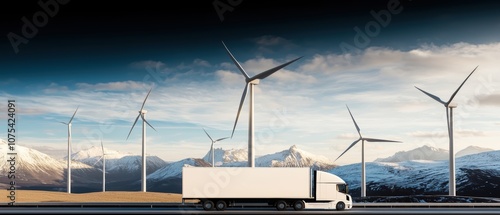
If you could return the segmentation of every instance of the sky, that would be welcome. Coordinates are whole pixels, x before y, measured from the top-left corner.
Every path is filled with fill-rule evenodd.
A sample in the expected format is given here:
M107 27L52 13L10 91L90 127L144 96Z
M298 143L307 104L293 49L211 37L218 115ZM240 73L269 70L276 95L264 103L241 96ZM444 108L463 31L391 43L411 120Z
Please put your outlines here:
M171 162L190 157L202 157L208 152L211 142L205 134L203 128L215 139L230 136L246 80L223 48L222 40L248 74L252 76L298 57L303 57L261 81L255 88L255 152L257 156L285 150L294 145L302 149L334 160L359 137L346 106L348 106L364 137L397 140L402 143L365 143L365 159L369 161L426 145L448 149L445 107L417 90L416 86L446 101L470 73L477 68L452 101L459 105L454 111L454 132L455 152L472 145L499 150L500 122L500 66L497 62L500 57L500 15L497 11L499 1L432 1L400 0L339 2L315 0L304 2L227 1L223 0L167 3L148 1L107 5L97 1L42 0L6 2L1 10L0 68L0 96L3 102L0 138L7 139L7 100L14 99L16 104L16 138L19 145L31 147L61 158L67 154L67 126L59 122L67 122L78 108L72 124L72 152L103 144L105 148L126 153L141 154L141 120L137 122L128 139L128 134L148 91L152 90L144 106L147 121L156 129L147 128L147 153ZM233 138L217 142L215 146L225 149L247 148L248 132L248 98L246 98ZM361 162L361 142L336 161L339 165Z

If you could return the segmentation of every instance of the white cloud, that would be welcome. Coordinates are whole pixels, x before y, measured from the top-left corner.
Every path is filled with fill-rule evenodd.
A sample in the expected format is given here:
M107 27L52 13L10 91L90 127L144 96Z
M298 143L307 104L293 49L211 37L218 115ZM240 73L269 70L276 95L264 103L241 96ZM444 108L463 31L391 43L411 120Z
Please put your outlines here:
M141 89L147 89L151 88L151 85L143 82L131 81L124 81L122 82L117 82L99 83L95 84L81 83L77 83L76 85L79 90L87 90L106 91L106 90L113 91L127 91Z
M160 61L148 60L144 60L146 61L141 61L133 62L130 64L132 67L141 68L162 68L166 66L166 64Z

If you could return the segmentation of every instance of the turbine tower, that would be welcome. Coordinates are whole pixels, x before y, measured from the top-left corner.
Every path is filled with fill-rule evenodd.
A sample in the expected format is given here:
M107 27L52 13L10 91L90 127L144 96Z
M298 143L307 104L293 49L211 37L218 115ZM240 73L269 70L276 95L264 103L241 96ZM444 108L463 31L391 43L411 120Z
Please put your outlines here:
M72 135L71 134L72 120L73 120L75 115L78 110L79 107L78 106L68 123L64 122L60 122L68 126L68 138L67 143L68 141L68 145L67 158L68 156L67 165L67 193L71 193L71 150L71 139Z
M102 166L103 178L102 176L103 180L102 184L103 186L103 191L104 193L106 189L105 188L105 174L106 166L105 168L106 162L105 157L107 154L106 155L104 149L102 139L101 140L101 145L102 153L101 157L97 160L96 161L92 166L96 166L94 165L98 163L98 162L102 160Z
M146 124L156 131L156 130L145 118L145 116L147 112L144 108L145 103L152 89L150 89L143 102L140 110L138 115L135 120L131 128L127 137L127 141L133 129L139 118L140 116L142 120L142 168L141 173L142 171L141 190L142 192L146 192Z
M346 106L347 108L354 124L358 133L359 137L359 138L350 145L335 161L337 160L351 148L357 143L361 140L362 142L362 152L361 157L362 161L361 178L361 197L365 197L366 195L366 175L365 171L366 171L365 167L364 152L364 141L371 142L401 142L399 141L388 140L369 138L363 138L360 132L360 129L355 120L347 105Z
M456 190L455 167L455 159L453 139L453 108L457 108L457 104L451 102L453 99L464 84L474 72L478 66L477 66L467 77L451 96L449 100L445 102L438 97L419 88L415 86L415 88L422 92L433 99L442 104L443 104L446 109L447 125L449 137L449 196L456 196Z
M203 129L207 136L210 138L211 142L211 157L212 167L215 167L214 156L214 147L213 149L214 143L215 143L222 140L229 138L230 137L226 137L215 140L214 141L208 133L207 133L205 129Z
M104 157L108 154L105 153L102 140L101 141L102 157L101 156L102 160L102 164L103 180L102 184L103 188L103 192L105 192L106 189L105 186L106 185L105 180L106 162L106 158Z
M302 57L297 58L293 60L260 73L254 76L250 77L245 71L238 61L234 57L224 43L223 41L222 43L231 59L238 68L242 74L245 78L246 85L245 86L240 102L235 122L232 131L231 138L233 137L234 133L242 106L246 97L247 91L250 87L250 96L249 113L248 148L248 167L255 167L254 142L254 86L259 84L260 80L265 78L271 75L280 69L296 61Z

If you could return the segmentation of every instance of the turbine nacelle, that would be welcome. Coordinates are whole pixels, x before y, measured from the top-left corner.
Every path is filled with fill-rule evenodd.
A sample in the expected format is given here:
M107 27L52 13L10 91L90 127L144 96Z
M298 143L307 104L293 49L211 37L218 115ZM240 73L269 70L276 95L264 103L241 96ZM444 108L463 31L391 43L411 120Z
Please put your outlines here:
M253 85L257 85L259 84L261 79L264 79L269 76L281 69L294 62L298 60L303 57L299 57L286 63L280 65L262 72L256 75L251 77L249 76L241 65L229 50L223 41L222 42L222 43L227 53L230 57L233 62L245 78L246 84L245 88L244 88L238 109L237 115L235 121L232 132L231 137L232 138L234 134L235 128L236 127L243 104L246 97L247 91L249 84Z
M258 85L260 83L260 79L253 79L255 80L250 80L252 81L248 82L249 84Z
M143 115L147 113L149 111L145 110L142 110L138 111L138 112Z
M458 104L453 102L451 103L450 103L446 106L449 108L455 108L459 105Z

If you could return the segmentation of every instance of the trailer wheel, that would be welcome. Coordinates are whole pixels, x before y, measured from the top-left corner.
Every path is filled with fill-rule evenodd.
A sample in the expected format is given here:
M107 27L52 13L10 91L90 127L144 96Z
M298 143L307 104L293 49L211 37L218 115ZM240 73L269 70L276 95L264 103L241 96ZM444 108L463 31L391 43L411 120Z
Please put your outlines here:
M336 210L341 211L345 209L345 203L341 201L337 203L336 206Z
M298 200L294 202L293 205L294 210L299 211L304 209L305 207L305 202L302 200Z
M221 211L225 210L227 206L227 204L224 200L221 200L217 201L217 202L215 206L216 210Z
M209 211L209 210L213 210L214 209L214 205L213 201L209 200L204 200L206 201L203 201L202 205L204 210Z
M278 211L282 211L286 209L287 205L285 201L281 200L280 200L276 202L275 206Z

